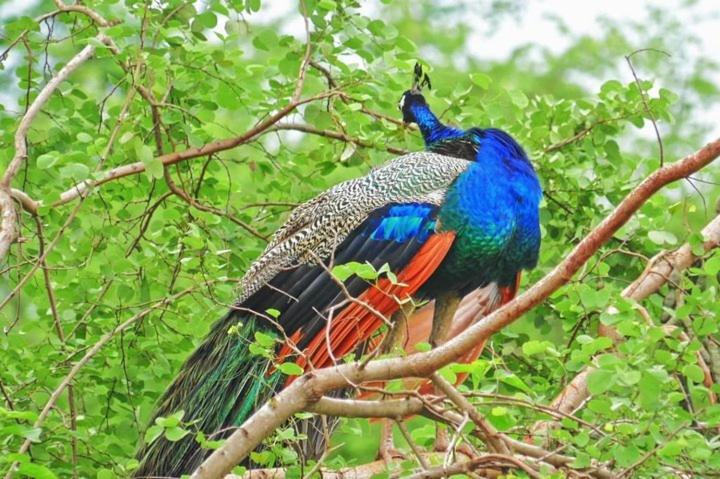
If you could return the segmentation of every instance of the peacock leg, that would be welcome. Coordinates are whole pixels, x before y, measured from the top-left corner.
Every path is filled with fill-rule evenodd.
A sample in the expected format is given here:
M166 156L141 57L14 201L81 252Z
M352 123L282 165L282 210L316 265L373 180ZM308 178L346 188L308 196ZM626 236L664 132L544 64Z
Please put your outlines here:
M461 298L456 292L449 292L441 295L436 299L430 339L430 343L433 347L437 347L445 342L451 327L455 313L459 305Z
M393 433L393 427L394 423L391 419L385 418L381 420L381 434L378 455L378 459L382 459L389 469L391 464L395 459L404 459L406 458L405 454L395 447Z
M404 351L408 336L408 326L407 321L414 311L415 307L414 302L410 301L401 306L391 319L392 325L384 338L380 348L381 353L385 354L397 351ZM381 419L381 435L378 453L378 458L383 459L388 466L393 459L406 457L394 446L393 429L393 420L387 419Z

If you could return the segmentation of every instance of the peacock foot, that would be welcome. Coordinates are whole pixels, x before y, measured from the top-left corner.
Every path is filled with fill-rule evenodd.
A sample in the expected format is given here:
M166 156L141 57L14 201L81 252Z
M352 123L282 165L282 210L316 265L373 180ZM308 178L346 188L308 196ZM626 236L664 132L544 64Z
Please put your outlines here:
M382 459L385 463L387 468L390 468L391 464L398 459L406 459L406 455L395 447L393 435L393 422L389 420L385 419L382 424L380 444L378 451L378 459Z

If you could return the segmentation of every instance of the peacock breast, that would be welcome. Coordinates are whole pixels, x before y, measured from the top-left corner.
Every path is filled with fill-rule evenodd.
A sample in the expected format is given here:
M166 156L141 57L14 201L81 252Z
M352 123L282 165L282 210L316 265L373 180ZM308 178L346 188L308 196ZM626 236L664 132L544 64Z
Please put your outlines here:
M539 227L538 210L539 196L537 192L528 190L527 186L501 164L497 167L491 161L484 164L478 162L470 165L449 188L439 213L438 229L455 232L456 239L445 260L429 283L426 289L437 293L447 290L457 290L463 292L494 282L504 285L512 284L518 271L534 266L539 248Z

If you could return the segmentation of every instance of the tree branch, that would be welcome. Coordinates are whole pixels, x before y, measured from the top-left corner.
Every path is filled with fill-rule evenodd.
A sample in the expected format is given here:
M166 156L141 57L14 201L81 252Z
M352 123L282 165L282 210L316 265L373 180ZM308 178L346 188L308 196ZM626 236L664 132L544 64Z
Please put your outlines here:
M27 158L27 135L33 121L59 85L64 81L78 68L86 61L94 55L96 47L92 44L88 44L54 75L42 89L27 110L20 121L14 137L14 155L0 180L0 207L1 211L0 218L0 261L6 257L10 247L17 237L16 214L12 201L11 182L17 174L22 164ZM108 40L105 35L101 34L95 38L107 44Z
M321 468L318 472L321 479L371 479L372 477L385 471L387 467L385 460L379 460L366 464L338 469ZM242 475L228 475L223 479L285 479L289 477L285 468L268 468L266 469L253 469L248 471ZM433 452L426 452L421 454L427 461L434 462L442 461L443 457L443 453ZM475 469L476 472L493 477L499 477L501 473L500 469L492 470L490 468L481 470Z
M318 100L334 96L340 93L335 90L329 90L322 93L290 103L272 115L261 121L242 135L209 143L200 147L192 148L179 152L173 152L157 157L165 166L231 149L248 142L267 130L280 120L295 110L298 106ZM145 171L145 165L141 162L136 162L107 170L99 179L92 181L85 181L62 193L59 200L55 202L53 206L63 205L83 196L88 190L114 180L133 175L139 174Z
M690 243L686 243L673 252L661 252L652 258L641 275L623 291L622 296L639 301L658 291L668 280L671 276L688 268L699 258L693 254ZM703 248L706 253L720 245L720 215L718 215L700 231L704 240Z
M656 192L666 185L692 174L707 165L720 155L720 138L696 152L674 163L658 169L637 186L592 232L581 241L566 258L541 280L525 292L438 348L406 357L371 361L361 369L357 362L314 371L301 377L258 410L239 428L234 432L220 448L214 451L192 475L194 479L205 479L222 477L259 445L263 438L267 437L293 414L307 408L311 404L318 401L326 392L346 386L346 377L355 384L375 380L388 380L403 377L425 377L441 367L453 361L475 345L514 321L522 314L540 303L556 290L569 281L582 265Z
M437 389L441 391L459 408L466 413L477 427L483 440L487 445L490 451L507 455L510 451L503 438L498 432L477 410L474 406L447 381L437 373L433 373L430 378Z
M116 21L112 22L108 21L98 13L84 5L76 4L67 5L61 0L53 0L59 11L64 12L76 12L87 16L99 27L107 27L120 23Z
M351 143L366 148L379 148L369 142L356 138L351 137L343 133L335 131L319 129L310 125L295 123L284 123L276 125L267 131L274 131L287 130L298 131L338 140L348 143ZM385 146L384 149L390 153L399 155L408 154L409 150L391 146Z
M379 400L364 400L340 399L324 396L316 402L308 406L306 410L310 412L324 415L340 417L368 417L377 418L382 417L395 418L418 414L422 412L425 407L424 403L420 399L408 397L401 399Z

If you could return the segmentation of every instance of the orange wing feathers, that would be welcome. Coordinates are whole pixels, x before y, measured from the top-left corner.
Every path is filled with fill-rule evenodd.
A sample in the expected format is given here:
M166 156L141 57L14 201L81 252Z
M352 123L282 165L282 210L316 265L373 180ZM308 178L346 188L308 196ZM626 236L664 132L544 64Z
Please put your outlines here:
M431 235L418 252L402 271L397 274L397 283L394 284L386 278L379 280L331 319L329 334L324 327L311 341L301 356L294 361L306 370L310 364L314 369L333 365L333 358L338 360L350 352L359 344L367 340L382 324L383 318L374 313L376 312L388 319L397 311L402 303L418 291L443 261L455 238L455 233L445 232ZM278 354L279 361L285 360L296 349L285 343ZM302 334L300 329L288 341L297 342ZM286 384L290 384L295 377L289 377Z

